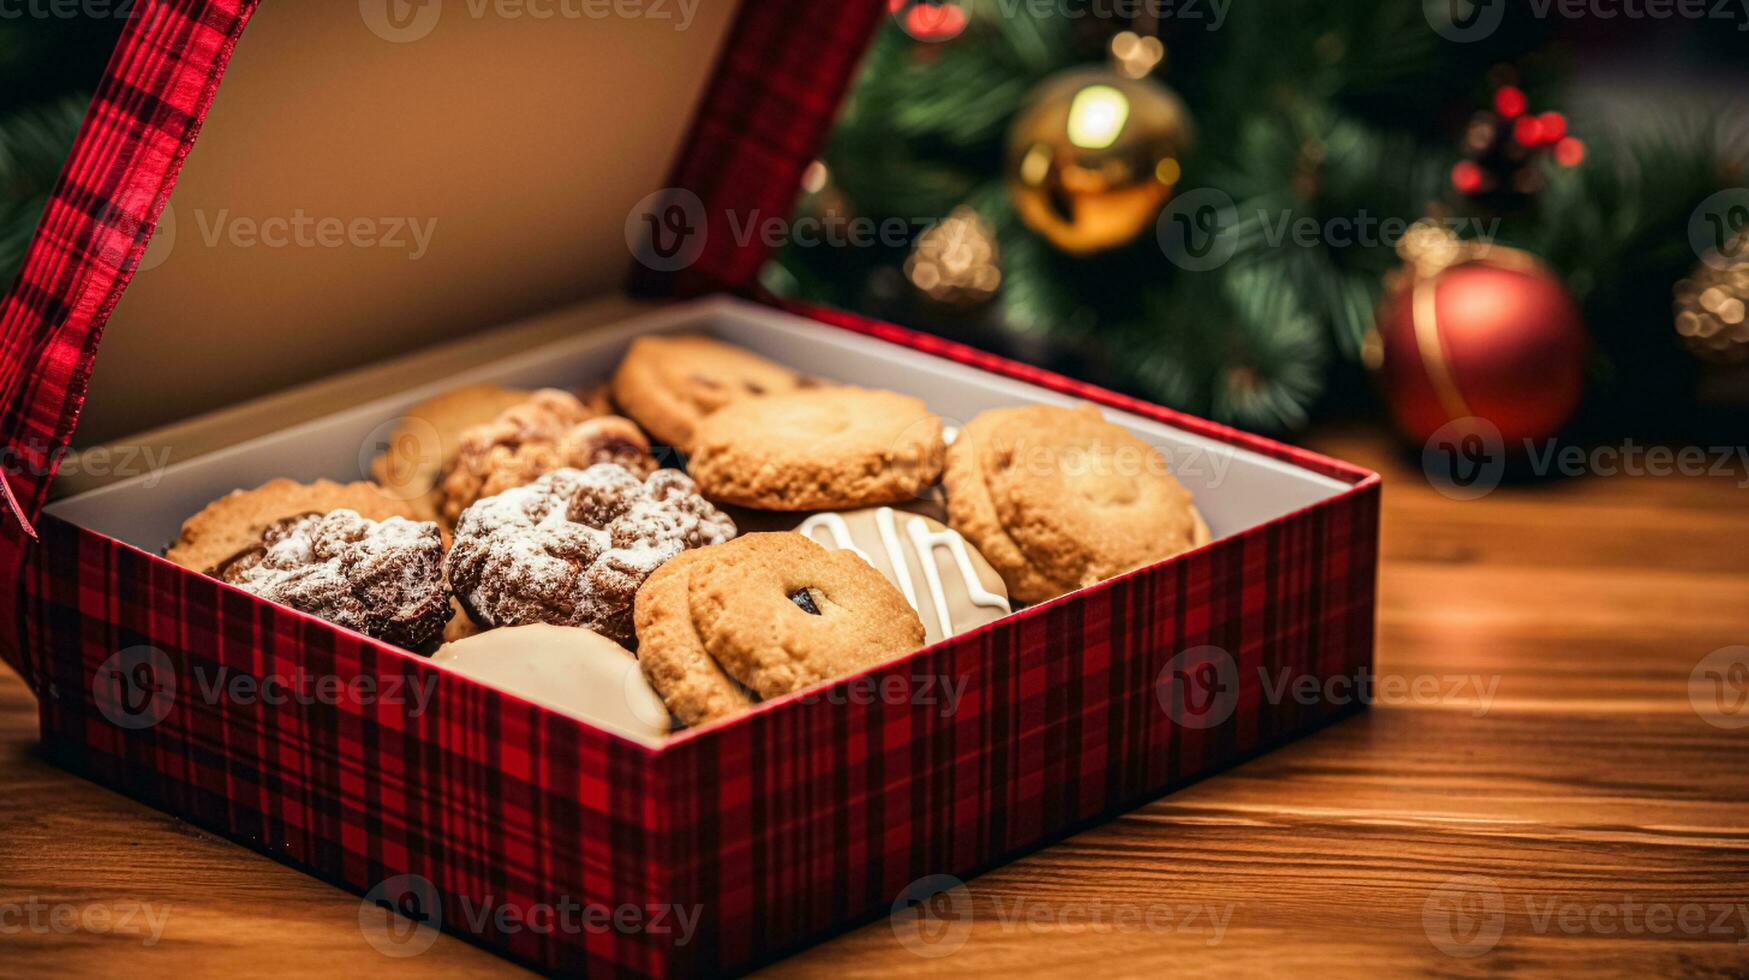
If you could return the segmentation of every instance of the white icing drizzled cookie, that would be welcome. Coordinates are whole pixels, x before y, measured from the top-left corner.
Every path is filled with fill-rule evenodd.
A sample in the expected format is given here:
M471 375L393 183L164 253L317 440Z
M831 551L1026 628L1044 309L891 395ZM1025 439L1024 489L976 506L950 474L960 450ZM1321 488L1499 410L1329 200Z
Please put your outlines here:
M808 518L795 530L825 546L855 552L893 583L922 618L930 644L1008 615L1013 610L1001 578L984 557L959 534L929 517L881 506L842 513L819 513Z

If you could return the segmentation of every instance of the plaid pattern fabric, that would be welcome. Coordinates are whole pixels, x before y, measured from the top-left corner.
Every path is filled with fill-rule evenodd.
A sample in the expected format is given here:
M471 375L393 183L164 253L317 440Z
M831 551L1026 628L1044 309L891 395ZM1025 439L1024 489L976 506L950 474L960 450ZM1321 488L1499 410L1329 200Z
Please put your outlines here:
M136 0L122 40L98 89L14 285L0 301L0 427L7 451L0 494L11 513L0 514L0 588L8 591L56 468L72 436L104 325L135 269L208 108L234 45L256 4L255 0ZM0 618L0 652L29 679L28 646L14 647Z
M1261 680L1351 676L1371 662L1379 481L1363 471L943 341L838 312L800 310L816 319L1175 425L1325 473L1350 485L1335 499L1031 610L855 677L649 749L436 669L421 659L252 596L51 516L32 545L14 520L6 523L10 656L38 651L25 668L40 696L45 747L68 767L337 884L381 899L384 880L415 874L431 889L403 908L542 970L653 977L742 970L889 908L920 875L972 873L1326 722L1351 706L1267 702ZM124 286L252 3L145 2L125 38L0 325L5 432L15 449L39 441L43 466L10 475L28 517L37 516L56 454L72 430L103 319ZM797 174L819 143L881 4L749 0L676 180L721 207L787 209ZM1219 648L1232 660L1228 718L1206 726L1176 698L1174 665L1195 648ZM642 283L663 293L749 283L763 255L723 236L686 275ZM559 929L521 926L525 913L561 904L631 914L635 927ZM285 698L247 694L275 677ZM314 677L347 685L326 698ZM697 933L675 931L692 914Z

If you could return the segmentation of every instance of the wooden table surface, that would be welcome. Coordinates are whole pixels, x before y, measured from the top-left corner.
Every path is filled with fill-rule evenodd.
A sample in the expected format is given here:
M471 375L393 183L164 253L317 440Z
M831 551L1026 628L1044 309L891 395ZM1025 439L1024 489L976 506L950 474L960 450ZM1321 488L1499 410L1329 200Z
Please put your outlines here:
M1347 430L1322 433L1312 445L1386 473L1377 673L1385 693L1369 712L968 882L972 928L952 954L927 959L909 951L893 921L877 921L770 967L771 975L1002 972L1048 974L1464 973L1507 970L1713 976L1749 974L1749 706L1721 715L1748 692L1749 650L1724 649L1749 642L1749 495L1742 470L1725 477L1592 477L1506 489L1467 503L1437 494L1380 434ZM515 968L451 936L409 961L384 958L361 936L359 899L50 766L37 756L34 704L15 676L0 672L0 974L147 972L184 978L284 970L342 976L509 974Z

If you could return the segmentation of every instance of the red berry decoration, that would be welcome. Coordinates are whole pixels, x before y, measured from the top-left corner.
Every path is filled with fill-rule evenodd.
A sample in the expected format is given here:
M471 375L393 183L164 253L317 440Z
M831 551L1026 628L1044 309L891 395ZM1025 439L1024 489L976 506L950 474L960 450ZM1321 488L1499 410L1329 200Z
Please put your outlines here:
M1462 157L1451 171L1451 188L1462 199L1495 214L1509 214L1524 210L1544 184L1540 161L1551 156L1559 166L1576 166L1584 157L1583 143L1568 134L1566 118L1558 112L1529 113L1527 95L1513 84L1503 84L1494 90L1490 108L1477 111L1467 124L1461 146Z
M1588 341L1577 305L1553 273L1533 256L1519 250L1461 241L1447 229L1422 222L1398 246L1406 264L1389 278L1378 318L1379 341L1378 380L1398 427L1414 442L1423 443L1445 424L1468 417L1483 417L1497 427L1508 450L1555 435L1574 413L1582 397Z

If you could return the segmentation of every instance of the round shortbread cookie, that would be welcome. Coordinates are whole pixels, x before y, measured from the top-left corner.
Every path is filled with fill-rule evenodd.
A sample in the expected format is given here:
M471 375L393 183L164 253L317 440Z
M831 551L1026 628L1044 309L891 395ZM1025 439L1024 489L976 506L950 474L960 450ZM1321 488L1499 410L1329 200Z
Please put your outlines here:
M691 617L705 649L727 674L766 700L883 663L920 648L926 636L922 621L895 587L868 563L849 551L831 551L798 533L783 532L747 535L697 554L689 568Z
M706 496L715 501L768 510L832 510L908 501L939 479L945 450L941 422L921 400L889 391L840 387L804 390L735 403L705 418L697 427L688 469Z
M745 350L701 336L683 335L666 337L645 337L634 340L612 379L612 399L659 443L690 453L695 427L700 419L736 401L790 391L804 383L799 374Z
M974 448L983 437L980 417L965 426L947 450L942 484L947 496L948 523L976 547L997 570L1005 582L1011 597L1022 602L1037 602L1072 590L1074 586L1057 582L1033 566L1002 525L985 483Z
M1032 602L1095 583L1207 542L1209 534L1186 489L1172 475L1161 453L1104 418L1091 405L1073 409L1035 405L987 411L971 422L956 441L955 465L962 470L949 482L949 513L966 518L960 528L1010 579L1011 594ZM990 518L1001 532L990 549L983 547L985 537L993 537ZM956 488L969 497L956 507L953 494ZM986 497L977 499L980 484Z
M748 690L728 676L705 649L694 624L690 608L691 567L707 549L684 551L656 569L637 591L634 618L638 643L639 663L647 680L675 716L688 725L702 725L742 712L756 702Z
M529 397L530 392L487 384L474 384L453 389L410 407L388 435L383 451L371 461L371 475L389 493L407 499L426 496L435 488L442 472L455 460L463 431L491 421L505 410Z

